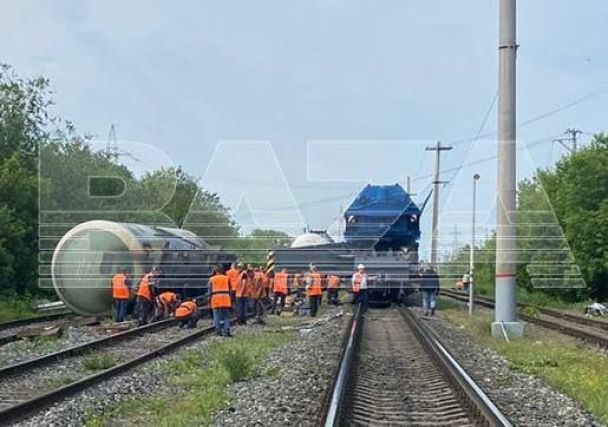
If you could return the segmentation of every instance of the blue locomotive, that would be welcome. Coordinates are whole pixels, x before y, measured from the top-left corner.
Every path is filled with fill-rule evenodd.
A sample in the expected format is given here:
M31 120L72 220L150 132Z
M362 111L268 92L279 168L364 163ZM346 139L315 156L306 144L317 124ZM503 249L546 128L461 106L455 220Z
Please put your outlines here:
M276 269L285 267L292 273L306 271L312 263L324 274L336 274L348 280L353 273L356 265L365 263L370 279L370 303L391 303L412 287L412 277L418 267L418 243L420 236L420 217L424 208L419 208L406 191L398 184L392 185L366 185L344 213L345 229L343 242L335 242L324 232L310 232L296 238L290 248L277 248L270 254L269 261L274 264Z

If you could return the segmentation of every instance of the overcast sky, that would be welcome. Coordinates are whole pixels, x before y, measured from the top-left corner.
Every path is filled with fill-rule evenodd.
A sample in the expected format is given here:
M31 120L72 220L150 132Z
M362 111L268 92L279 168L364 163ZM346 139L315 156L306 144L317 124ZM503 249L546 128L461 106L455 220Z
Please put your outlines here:
M103 144L111 123L116 123L118 139L142 161L135 168L180 164L236 211L246 230L255 225L293 230L307 224L315 228L328 228L364 184L404 182L407 175L413 176L413 188L423 197L430 187L433 158L423 147L439 139L455 147L444 156L445 178L452 182L444 190L441 202L448 212L470 209L470 175L480 172L480 207L482 222L492 227L496 160L478 161L495 155L496 110L492 110L479 141L472 143L496 94L498 0L362 1L358 0L258 1L149 1L23 0L4 3L0 17L0 61L12 64L21 75L50 77L55 91L55 114L72 120L80 131L98 135ZM553 163L564 151L550 141L570 126L591 133L608 129L608 3L604 0L523 0L518 2L518 122L522 123L567 106L576 104L518 128L518 139L533 145L520 151L520 176ZM460 220L444 221L445 235L452 232ZM143 150L125 141L153 147ZM475 165L457 170L463 162Z

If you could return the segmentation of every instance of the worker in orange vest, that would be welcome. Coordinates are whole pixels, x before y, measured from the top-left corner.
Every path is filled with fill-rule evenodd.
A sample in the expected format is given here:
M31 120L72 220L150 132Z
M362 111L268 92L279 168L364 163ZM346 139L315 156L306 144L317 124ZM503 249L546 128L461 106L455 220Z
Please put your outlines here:
M311 264L309 274L307 275L306 282L306 286L307 296L309 300L310 309L310 313L311 317L315 317L317 313L319 305L319 301L322 294L322 281L321 274L317 271L317 267Z
M227 270L226 274L228 277L233 299L232 301L233 309L235 306L235 298L239 280L243 270L243 263L232 263L230 269Z
M199 318L199 310L195 299L183 301L175 310L174 315L175 319L179 321L179 328L187 327L188 328L195 328Z
M140 326L148 323L151 321L154 314L154 305L156 292L157 280L159 272L159 268L155 267L143 276L138 286L136 304L137 304L138 320L138 325Z
M174 311L178 305L177 295L170 291L164 291L158 295L157 300L158 314L157 319L168 318L169 314L174 312Z
M353 294L355 297L353 300L353 304L361 303L361 313L366 313L368 306L368 276L366 272L366 268L364 264L359 264L357 267L357 271L353 274L352 279L352 284Z
M334 274L332 274L327 277L328 299L330 305L338 306L339 302L339 297L340 277Z
M264 318L264 303L265 293L263 276L260 269L258 268L254 277L251 290L251 299L253 307L253 311L255 315L255 323L265 324Z
M126 268L122 267L119 272L112 277L111 282L112 296L115 303L116 312L115 321L118 322L124 322L126 314L128 302L130 298L130 294L131 282Z
M215 329L217 334L226 337L231 336L230 329L230 320L232 304L231 290L228 276L224 274L223 266L217 265L214 269L213 275L209 278L209 286L210 304L213 314Z
M280 315L285 304L285 300L288 293L288 276L287 269L284 268L279 272L274 275L273 286L273 290L274 298L273 307L271 313L274 314L278 304L277 315L281 316Z
M255 281L255 273L253 267L249 264L246 271L241 274L236 293L237 313L237 324L246 324L246 316L249 309L251 295L251 291Z

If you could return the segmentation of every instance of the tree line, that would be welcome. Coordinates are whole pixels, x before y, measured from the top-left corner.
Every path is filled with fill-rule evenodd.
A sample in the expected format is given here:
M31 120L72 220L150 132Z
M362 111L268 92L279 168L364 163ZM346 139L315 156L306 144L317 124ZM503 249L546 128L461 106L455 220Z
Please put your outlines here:
M519 291L530 295L545 296L571 302L593 299L600 301L608 301L608 134L597 134L588 145L561 158L553 167L538 171L533 178L525 179L518 183L517 206L517 282ZM475 248L475 281L479 291L493 294L496 239L494 235ZM468 268L469 246L456 253L443 269L447 276L462 275Z
M91 136L79 134L72 123L51 114L53 102L50 82L44 78L21 78L9 65L0 65L0 293L43 294L48 291L38 289L38 265L40 257L51 252L54 245L68 229L80 222L93 219L102 219L189 228L210 243L239 253L246 262L262 263L267 249L289 239L285 233L272 230L255 230L247 236L242 236L227 207L222 204L218 195L202 188L194 177L179 168L166 168L147 172L141 177L136 176L109 153L93 149L90 144Z

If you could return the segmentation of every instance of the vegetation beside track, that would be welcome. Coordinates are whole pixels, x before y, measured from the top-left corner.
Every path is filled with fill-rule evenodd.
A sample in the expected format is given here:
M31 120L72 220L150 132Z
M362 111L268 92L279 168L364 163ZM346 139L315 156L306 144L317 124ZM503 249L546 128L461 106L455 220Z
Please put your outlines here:
M0 295L0 322L24 318L33 317L40 314L34 311L31 306L32 302L31 298L28 296L21 296L11 293L9 294L4 294Z
M291 334L282 333L240 334L229 340L218 340L210 343L208 348L202 351L192 350L182 351L175 360L166 363L163 368L167 374L167 392L150 396L142 396L128 400L104 411L103 415L86 418L85 425L91 427L110 425L164 425L179 426L204 425L208 423L212 415L227 405L226 389L233 382L244 381L259 375L277 375L271 368L267 372L263 370L261 362L269 352L291 340Z
M508 362L511 368L542 378L555 388L579 402L586 409L608 424L608 390L604 380L608 377L608 355L600 353L558 333L539 328L530 324L526 325L525 338L518 340L514 340L509 343L491 338L490 331L491 315L477 312L473 319L469 319L467 312L461 308L448 307L441 313L451 322L462 327L481 346L490 348L501 354Z

